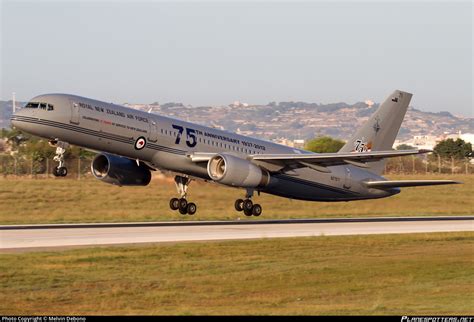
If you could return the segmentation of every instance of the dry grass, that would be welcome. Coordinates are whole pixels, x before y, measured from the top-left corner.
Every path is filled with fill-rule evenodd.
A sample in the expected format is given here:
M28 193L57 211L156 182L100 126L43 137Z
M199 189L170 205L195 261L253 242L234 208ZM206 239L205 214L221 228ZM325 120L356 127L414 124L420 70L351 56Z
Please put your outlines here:
M216 185L197 182L191 183L189 199L198 204L198 213L194 216L182 216L170 210L168 204L170 198L176 196L176 191L172 180L153 180L148 187L118 187L102 183L92 178L78 180L59 178L51 179L1 178L0 183L0 224L41 223L144 221L175 220L208 220L213 219L224 220L241 218L248 219L241 213L237 213L233 208L234 200L243 196L244 191ZM403 189L400 194L389 198L374 200L332 203L296 201L264 194L255 197L256 202L262 204L265 213L259 218L250 220L282 218L335 217L364 216L414 216L437 215L472 215L474 211L474 175L442 175L420 176L407 175L403 176L390 176L391 179L413 179L444 178L464 181L463 185L456 185L410 188Z
M474 314L474 233L469 233L329 237L171 244L144 246L89 248L64 251L0 255L0 315L141 314L321 314L468 315Z

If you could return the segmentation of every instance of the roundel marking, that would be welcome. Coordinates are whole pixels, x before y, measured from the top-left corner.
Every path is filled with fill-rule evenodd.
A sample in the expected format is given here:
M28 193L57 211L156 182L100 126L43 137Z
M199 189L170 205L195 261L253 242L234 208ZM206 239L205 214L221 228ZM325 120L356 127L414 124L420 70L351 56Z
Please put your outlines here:
M136 150L140 150L144 148L146 144L146 139L143 137L138 137L136 141L134 146Z

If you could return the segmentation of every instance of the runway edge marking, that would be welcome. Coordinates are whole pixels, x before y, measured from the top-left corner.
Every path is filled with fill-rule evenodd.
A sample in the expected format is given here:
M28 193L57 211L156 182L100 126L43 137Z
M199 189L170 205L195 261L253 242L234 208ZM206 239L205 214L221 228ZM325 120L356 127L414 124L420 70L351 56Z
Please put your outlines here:
M441 216L419 217L379 217L357 218L323 218L301 219L258 220L244 220L222 221L186 221L180 222L176 221L162 222L132 222L110 223L90 223L68 224L37 224L15 225L1 225L0 230L23 230L46 229L67 229L90 228L107 228L130 227L152 227L207 226L242 225L277 224L294 224L317 223L354 223L387 222L433 221L447 221L474 220L474 216Z

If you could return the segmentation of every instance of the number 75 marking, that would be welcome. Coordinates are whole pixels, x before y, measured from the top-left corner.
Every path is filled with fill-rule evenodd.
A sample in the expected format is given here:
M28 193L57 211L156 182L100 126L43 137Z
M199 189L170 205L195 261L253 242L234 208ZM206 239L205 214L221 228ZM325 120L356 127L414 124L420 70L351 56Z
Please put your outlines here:
M197 143L196 134L195 136L196 131L195 130L190 128L186 128L186 145L189 147L195 147ZM173 124L172 127L178 131L178 133L176 137L175 144L179 144L181 139L181 136L184 130L184 127L177 125Z

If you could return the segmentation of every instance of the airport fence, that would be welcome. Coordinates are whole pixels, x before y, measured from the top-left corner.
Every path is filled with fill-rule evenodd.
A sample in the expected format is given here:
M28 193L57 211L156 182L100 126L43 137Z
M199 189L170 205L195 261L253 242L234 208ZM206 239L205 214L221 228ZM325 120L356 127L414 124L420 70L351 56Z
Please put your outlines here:
M421 158L417 156L407 156L388 159L385 165L384 174L434 174L438 173L443 174L470 174L474 173L474 164L468 159L460 160L452 158L446 159L434 157L429 157ZM44 178L53 177L52 172L57 163L51 159L45 158L18 157L10 155L0 155L0 176L27 176L33 178ZM66 165L68 169L68 178L79 179L92 176L90 166L92 158L72 158L66 160Z
M393 158L388 159L385 165L384 174L432 174L436 173L445 174L470 174L474 173L474 163L472 163L472 159L466 158L467 159L442 158L438 155L432 154L424 157L414 156L409 156Z
M53 168L57 166L58 163L48 158L39 158L17 157L8 155L0 156L0 175L5 176L28 176L34 178L44 178L53 177ZM66 166L68 170L68 177L71 178L80 179L83 177L92 176L90 166L92 159L84 158L75 158L71 159L66 159Z

